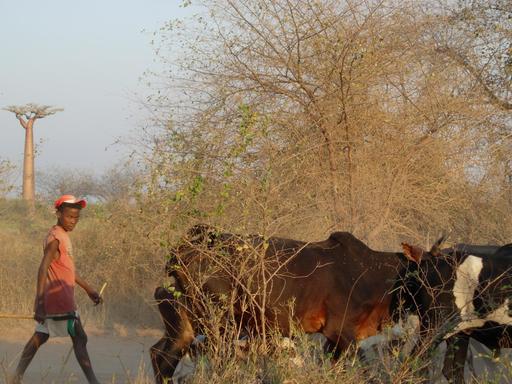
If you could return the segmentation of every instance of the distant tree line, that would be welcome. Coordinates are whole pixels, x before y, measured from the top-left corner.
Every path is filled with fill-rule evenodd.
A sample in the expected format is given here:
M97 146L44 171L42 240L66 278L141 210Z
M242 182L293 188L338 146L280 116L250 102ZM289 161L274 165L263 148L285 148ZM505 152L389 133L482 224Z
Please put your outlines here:
M139 174L137 170L124 165L108 169L101 173L95 173L90 170L85 170L65 168L60 168L48 169L39 174L38 193L41 198L45 200L51 200L58 196L63 194L72 193L78 196L87 197L96 203L101 203L124 200L129 200L133 193L137 188L137 183L139 179Z

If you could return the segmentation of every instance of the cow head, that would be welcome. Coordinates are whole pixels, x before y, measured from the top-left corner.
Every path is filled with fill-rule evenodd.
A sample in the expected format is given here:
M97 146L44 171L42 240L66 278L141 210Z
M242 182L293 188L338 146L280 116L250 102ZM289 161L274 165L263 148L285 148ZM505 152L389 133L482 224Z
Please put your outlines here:
M430 259L432 257L439 257L442 253L440 247L445 238L444 236L441 236L432 246L428 252L420 247L414 245L410 245L406 243L401 243L402 247L404 256L410 261L416 264L420 264L424 260Z
M219 232L216 228L206 224L196 224L188 230L186 234L182 238L179 243L169 248L169 252L167 262L165 268L167 275L178 278L178 272L182 264L202 253L205 250L211 248L216 240L219 236ZM197 251L201 249L201 253Z
M416 314L421 313L421 301L418 296L422 294L422 282L423 268L434 259L443 256L440 247L444 239L444 235L434 243L429 251L425 250L419 246L402 243L403 254L407 260L402 266L398 273L395 283L393 287L390 308L391 313L393 313L393 320L397 322L400 318L408 313Z
M214 227L207 224L196 224L188 230L185 237L185 241L191 244L203 244L211 247L214 241L218 238L220 233L218 229Z

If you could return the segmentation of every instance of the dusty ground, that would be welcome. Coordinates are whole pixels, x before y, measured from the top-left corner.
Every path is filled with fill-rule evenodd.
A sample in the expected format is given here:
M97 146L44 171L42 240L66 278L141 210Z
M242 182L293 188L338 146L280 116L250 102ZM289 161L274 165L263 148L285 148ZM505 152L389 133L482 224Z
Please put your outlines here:
M148 351L151 346L163 333L159 330L147 330L119 328L107 331L95 329L86 328L89 338L88 348L94 369L101 383L152 383L152 374ZM26 384L49 383L87 383L73 353L69 357L68 362L64 363L71 348L71 341L67 338L55 338L49 340L38 352L27 371L24 380ZM13 372L25 343L31 335L31 329L21 328L8 330L0 329L0 382L5 383L7 375Z
M91 326L85 328L89 338L88 347L94 369L101 383L120 383L143 384L153 383L152 372L148 353L149 349L161 336L164 331L155 329L128 329L120 325L109 330L98 329ZM26 372L24 383L29 384L44 384L87 383L71 351L68 362L64 363L71 349L71 341L67 338L55 338L49 340L40 350ZM479 343L472 342L468 359L472 361L472 370L466 365L466 380L470 381L471 376L477 375L479 382L491 382L503 384L512 382L511 376L512 350L505 350L499 362L488 358L489 351ZM0 383L5 383L7 375L13 372L25 343L32 333L32 328L25 326L24 327L0 328ZM443 356L441 347L441 352L431 364L433 381L437 384L446 383L444 379L440 377ZM181 371L184 375L190 366Z

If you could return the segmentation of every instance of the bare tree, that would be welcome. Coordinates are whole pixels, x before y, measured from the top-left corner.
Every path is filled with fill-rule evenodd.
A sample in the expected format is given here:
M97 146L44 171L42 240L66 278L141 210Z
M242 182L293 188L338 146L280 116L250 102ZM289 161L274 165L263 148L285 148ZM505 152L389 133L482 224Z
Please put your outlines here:
M512 111L512 17L512 2L505 0L463 0L457 2L441 1L437 17L432 19L430 34L435 43L435 49L441 55L454 62L471 76L475 86L491 104L504 111Z
M50 200L55 199L55 196L71 193L77 196L88 197L97 197L97 189L98 189L95 175L90 171L65 168L53 168L37 174L40 181L37 187L38 195L46 200Z
M22 198L26 201L33 207L35 199L35 181L34 158L33 126L36 120L52 115L64 109L45 105L38 105L33 103L29 103L22 106L8 106L3 109L5 110L14 113L21 125L25 130L25 143L23 169L23 181Z
M169 70L152 80L158 89L150 103L158 129L153 136L144 134L149 150L144 161L151 173L148 194L162 211L189 217L189 221L207 218L224 227L318 239L334 228L350 231L374 245L395 244L406 238L421 239L442 229L454 228L464 240L500 239L512 229L506 222L500 226L489 223L487 232L474 229L478 219L466 212L487 209L502 218L498 208L509 190L497 183L504 163L492 160L505 155L507 128L506 112L487 98L470 72L439 50L447 10L425 13L422 2L357 2L337 0L310 1L260 0L256 2L204 0L207 11L196 23L171 22L159 31L163 39L158 51Z
M126 201L132 196L132 192L136 187L139 176L136 169L130 167L126 164L119 164L118 166L108 169L101 175L96 175L90 170L62 168L56 168L44 171L37 176L41 180L38 184L38 192L44 199L53 200L56 195L70 193L78 196L87 197L100 202L107 202Z

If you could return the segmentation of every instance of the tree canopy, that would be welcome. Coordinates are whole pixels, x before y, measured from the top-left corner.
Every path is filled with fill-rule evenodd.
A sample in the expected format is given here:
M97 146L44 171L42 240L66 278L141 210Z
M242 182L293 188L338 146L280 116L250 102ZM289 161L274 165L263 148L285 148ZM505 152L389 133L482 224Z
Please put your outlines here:
M57 108L52 106L44 105L40 105L33 103L29 103L24 105L13 105L5 107L4 110L14 113L17 117L19 116L23 116L27 119L38 119L43 118L61 111L63 111L63 108Z
M501 207L510 205L510 161L503 155L510 147L511 123L504 103L508 102L507 64L511 58L503 39L510 31L506 13L483 2L440 3L379 1L368 2L260 0L255 2L207 0L194 22L171 21L159 31L157 53L169 70L150 77L156 93L146 101L155 113L154 130L145 132L145 159L152 176L150 191L158 202L171 202L175 213L186 221L207 220L248 231L290 234L299 237L321 237L334 228L348 230L373 243L409 237L419 240L449 228L463 238L476 240L487 231L493 239L505 239L511 231ZM488 24L508 26L481 37L478 47L473 37L478 25L483 31ZM451 51L466 58L464 62L453 58ZM509 9L507 3L496 1L496 5ZM493 60L494 69L483 64Z

